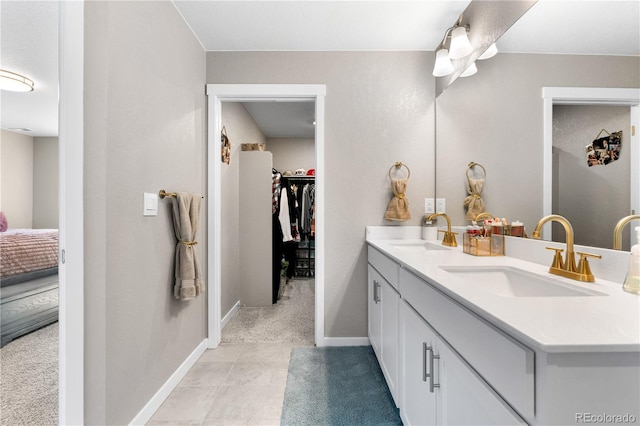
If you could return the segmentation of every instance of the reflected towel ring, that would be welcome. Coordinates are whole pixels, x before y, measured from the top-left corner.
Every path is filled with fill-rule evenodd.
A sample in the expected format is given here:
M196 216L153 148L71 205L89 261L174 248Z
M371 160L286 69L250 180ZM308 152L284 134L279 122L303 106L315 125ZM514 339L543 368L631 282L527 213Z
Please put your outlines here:
M393 179L391 173L394 167L399 169L400 168L403 166L407 169L408 174L406 178L407 179L409 179L410 175L410 170L407 165L401 162L396 162L389 170L389 175L390 179Z
M467 179L469 179L469 170L470 170L475 166L477 166L481 168L484 174L483 179L487 178L486 177L486 171L484 167L481 164L473 162L471 162L468 164L468 168L466 172Z

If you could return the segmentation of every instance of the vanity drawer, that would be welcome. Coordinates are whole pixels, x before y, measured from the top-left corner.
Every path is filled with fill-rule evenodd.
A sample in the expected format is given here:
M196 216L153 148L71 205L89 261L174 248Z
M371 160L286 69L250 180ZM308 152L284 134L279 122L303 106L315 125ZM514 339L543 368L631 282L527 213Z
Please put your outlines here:
M372 265L398 292L399 290L398 281L399 283L399 265L378 250L368 245L368 263Z
M504 333L405 269L400 269L399 278L402 288L402 296L436 331L482 377L517 411L523 416L530 419L534 418L535 387L534 380L534 370L535 352Z

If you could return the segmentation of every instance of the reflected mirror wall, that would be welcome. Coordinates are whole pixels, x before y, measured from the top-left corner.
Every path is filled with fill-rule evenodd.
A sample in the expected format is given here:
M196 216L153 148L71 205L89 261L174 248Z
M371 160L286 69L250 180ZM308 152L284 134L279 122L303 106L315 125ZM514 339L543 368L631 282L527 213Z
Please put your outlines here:
M490 60L478 62L478 73L472 77L458 79L436 99L436 195L447 199L447 211L455 225L467 224L463 202L467 194L465 184L467 164L472 161L482 164L487 170L483 196L487 211L493 215L524 222L529 234L543 215L543 189L544 167L543 138L544 127L542 87L640 87L640 56L615 54L527 53L507 53L498 39L499 54ZM511 32L519 31L519 21L502 37L510 43L510 50L519 50L513 43L516 38ZM530 13L541 13L549 2L538 2L520 19L525 21ZM600 224L594 216L590 226L603 226L609 228L607 232L612 236L613 226ZM584 8L583 2L560 2L573 8ZM622 194L623 188L616 188L616 194L629 200L629 193ZM565 31L566 27L581 28L568 22L559 31ZM639 51L640 42L636 36L635 52ZM625 131L632 130L628 124Z

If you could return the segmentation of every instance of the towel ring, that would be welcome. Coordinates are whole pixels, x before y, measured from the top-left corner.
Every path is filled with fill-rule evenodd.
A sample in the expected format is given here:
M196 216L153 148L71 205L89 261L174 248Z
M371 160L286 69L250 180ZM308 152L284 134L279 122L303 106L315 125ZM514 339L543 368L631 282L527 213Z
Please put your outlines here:
M475 166L477 166L481 168L484 174L484 177L482 178L486 179L486 171L484 167L481 164L473 162L470 162L468 165L468 170L467 168L466 175L467 179L471 179L469 177L469 170L470 170Z
M391 180L392 178L392 177L391 173L394 167L399 169L400 168L404 166L407 170L408 174L406 178L408 179L410 176L410 171L409 167L405 164L401 162L396 162L389 170L389 176Z

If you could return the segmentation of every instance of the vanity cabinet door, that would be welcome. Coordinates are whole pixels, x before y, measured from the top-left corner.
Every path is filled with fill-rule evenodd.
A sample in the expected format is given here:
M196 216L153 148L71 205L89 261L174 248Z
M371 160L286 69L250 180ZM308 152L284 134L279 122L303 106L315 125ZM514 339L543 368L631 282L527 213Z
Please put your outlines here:
M437 390L437 424L446 425L521 425L526 424L487 384L471 367L440 338L438 339L435 355L440 357L435 362Z
M390 391L397 405L397 396L399 339L398 320L398 308L400 296L397 292L370 264L368 270L368 333L370 342L374 350Z
M400 300L400 294L384 279L380 286L380 293L382 309L382 323L381 327L382 331L382 369L384 374L390 391L396 404L398 403L397 393L399 356L399 325L398 312Z
M400 304L400 343L403 348L401 356L401 373L400 412L403 423L407 425L521 425L526 424L455 351L451 349L448 345L410 305L403 300Z
M400 302L400 343L403 349L401 353L400 382L400 412L402 420L405 425L436 425L436 389L430 389L430 383L432 371L428 371L429 365L428 359L429 351L436 347L436 334L418 314L404 300Z
M379 360L381 359L382 351L382 309L380 291L380 287L383 279L377 271L370 265L368 267L368 334L370 342Z

